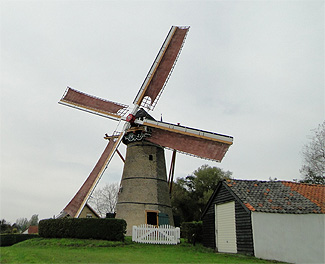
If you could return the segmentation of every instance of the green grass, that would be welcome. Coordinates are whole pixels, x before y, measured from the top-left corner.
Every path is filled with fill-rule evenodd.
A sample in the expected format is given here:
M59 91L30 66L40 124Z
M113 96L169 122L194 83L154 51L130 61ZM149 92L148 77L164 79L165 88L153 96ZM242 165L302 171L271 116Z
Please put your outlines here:
M16 244L10 247L1 247L0 263L271 263L271 262L244 255L214 253L213 250L206 248L199 244L193 246L184 242L176 246L172 245L158 245L140 244L131 242L130 238L127 238L125 242L116 242L96 240L62 239L50 239L36 238Z

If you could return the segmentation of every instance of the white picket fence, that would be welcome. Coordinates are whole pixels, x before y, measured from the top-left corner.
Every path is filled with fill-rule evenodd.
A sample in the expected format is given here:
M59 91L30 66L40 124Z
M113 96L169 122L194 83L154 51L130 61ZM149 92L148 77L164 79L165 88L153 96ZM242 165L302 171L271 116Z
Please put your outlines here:
M163 225L158 227L150 225L142 224L144 225L137 226L133 226L132 233L132 241L140 243L161 244L176 244L180 243L180 229L179 227L175 227L168 225Z

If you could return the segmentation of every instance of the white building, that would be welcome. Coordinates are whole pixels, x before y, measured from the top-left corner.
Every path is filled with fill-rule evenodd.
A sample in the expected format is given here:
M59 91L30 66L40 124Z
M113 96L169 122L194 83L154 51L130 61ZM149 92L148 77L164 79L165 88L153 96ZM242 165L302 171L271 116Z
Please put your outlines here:
M220 183L211 197L203 214L204 245L215 249L220 252L250 254L259 258L282 261L293 263L325 263L324 251L325 247L325 186L281 181L268 181L228 180Z

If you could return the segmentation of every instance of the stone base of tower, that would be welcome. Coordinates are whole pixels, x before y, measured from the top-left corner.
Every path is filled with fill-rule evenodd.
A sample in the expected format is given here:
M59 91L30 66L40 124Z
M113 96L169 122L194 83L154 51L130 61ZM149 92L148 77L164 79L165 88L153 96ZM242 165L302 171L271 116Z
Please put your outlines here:
M119 207L117 211L116 218L123 219L127 222L127 231L126 235L131 237L132 233L132 227L137 226L143 224L154 224L152 225L165 224L174 225L172 210L170 207L157 206L145 204L119 204L118 207Z
M167 180L165 160L164 149L159 146L143 140L130 143L127 144L127 150L125 162L116 209L116 218L123 219L127 221L127 235L131 235L133 225L149 224L155 225L166 224L174 225Z

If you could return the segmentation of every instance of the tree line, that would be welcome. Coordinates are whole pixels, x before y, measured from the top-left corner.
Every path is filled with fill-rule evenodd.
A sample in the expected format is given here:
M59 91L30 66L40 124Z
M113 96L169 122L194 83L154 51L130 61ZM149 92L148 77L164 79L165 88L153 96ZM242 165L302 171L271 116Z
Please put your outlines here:
M6 233L21 233L27 230L29 226L37 226L39 221L38 216L37 214L33 214L29 221L27 218L18 218L14 224L12 224L4 219L3 218L0 222L0 228L1 234Z

